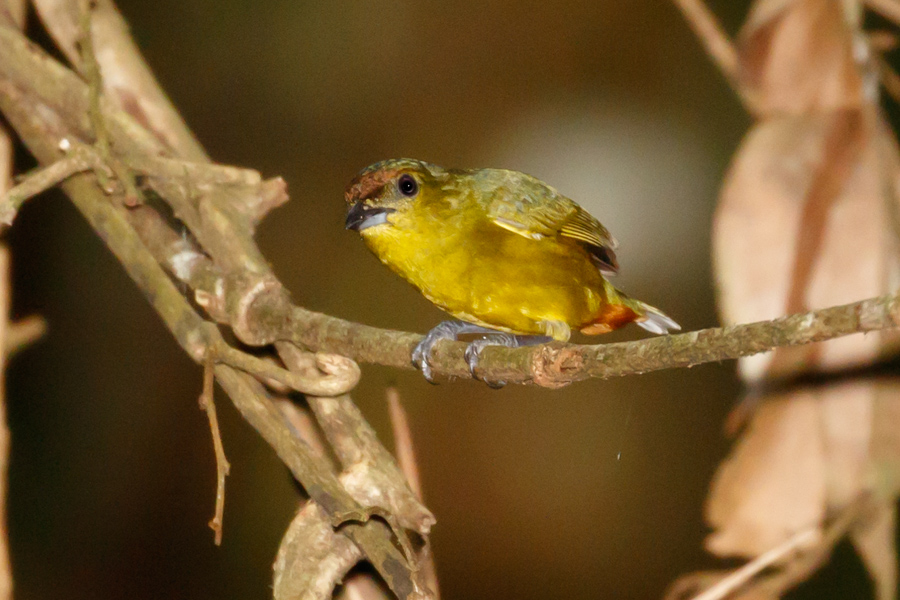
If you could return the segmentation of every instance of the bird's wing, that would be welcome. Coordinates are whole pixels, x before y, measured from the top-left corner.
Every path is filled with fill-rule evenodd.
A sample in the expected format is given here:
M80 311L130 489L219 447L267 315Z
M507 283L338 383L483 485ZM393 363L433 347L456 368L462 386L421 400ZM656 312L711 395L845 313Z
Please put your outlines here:
M604 274L613 275L619 270L614 251L618 243L604 226L595 218L576 203L535 178L517 173L508 172L507 181L493 189L487 215L497 225L520 235L535 238L550 236L560 236L571 239L583 246L590 254L593 261Z

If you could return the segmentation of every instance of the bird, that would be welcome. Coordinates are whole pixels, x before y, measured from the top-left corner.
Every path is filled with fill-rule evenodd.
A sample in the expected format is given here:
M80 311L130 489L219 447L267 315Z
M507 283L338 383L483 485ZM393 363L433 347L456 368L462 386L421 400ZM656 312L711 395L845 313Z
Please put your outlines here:
M405 158L380 161L365 168L352 179L344 192L347 205L346 229L356 230L379 260L418 289L428 300L455 318L436 325L413 350L411 360L429 382L435 383L431 355L436 342L466 334L482 335L467 346L465 356L472 377L478 379L477 366L481 350L490 345L513 347L569 340L573 329L590 336L609 332L632 322L654 334L666 334L681 327L659 309L627 296L607 280L619 271L615 239L599 221L578 204L539 179L517 171L490 168L474 169L448 169L419 160ZM499 387L503 382L487 382Z

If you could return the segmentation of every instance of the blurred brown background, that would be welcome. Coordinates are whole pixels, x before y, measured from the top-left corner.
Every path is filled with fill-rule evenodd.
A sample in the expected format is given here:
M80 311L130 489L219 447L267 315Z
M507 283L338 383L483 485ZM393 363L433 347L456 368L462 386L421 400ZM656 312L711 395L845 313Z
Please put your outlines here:
M209 0L121 0L118 4L163 86L215 160L285 177L292 201L261 224L258 239L276 272L304 307L377 326L425 332L444 316L369 254L356 234L343 231L343 186L361 167L388 157L416 157L447 166L511 168L538 176L592 210L621 240L622 288L663 309L689 330L716 325L708 238L717 189L731 155L750 121L673 6L660 0L535 2L316 2ZM214 548L207 523L213 511L215 467L206 416L196 407L202 372L181 352L111 256L60 194L49 194L26 205L12 231L16 315L39 312L51 323L49 337L15 361L10 370L10 422L13 438L9 529L19 598L263 598L270 594L271 562L299 498L287 471L223 398L219 402L225 447L230 462L223 548ZM516 387L495 391L469 381L430 386L416 373L366 365L355 400L390 447L384 387L396 384L410 416L428 505L439 518L432 537L445 598L657 598L678 574L721 565L703 553L702 506L712 472L729 448L721 423L740 392L731 363L576 385L561 391ZM867 589L865 575L855 559L845 557L794 594L798 597L856 597ZM709 3L733 34L750 3L719 0ZM607 339L640 337L630 330Z

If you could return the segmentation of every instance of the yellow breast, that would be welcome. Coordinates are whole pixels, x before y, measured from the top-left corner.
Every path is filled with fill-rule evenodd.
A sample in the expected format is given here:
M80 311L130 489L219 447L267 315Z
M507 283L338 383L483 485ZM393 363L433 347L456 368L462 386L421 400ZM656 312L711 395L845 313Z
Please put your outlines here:
M370 249L388 266L415 286L432 302L455 317L465 321L517 334L548 335L561 339L568 338L568 330L554 329L554 323L580 328L592 322L607 303L605 281L584 250L572 242L554 237L526 237L498 226L475 211L457 210L426 213L409 211L390 215L388 224L366 229L361 233Z

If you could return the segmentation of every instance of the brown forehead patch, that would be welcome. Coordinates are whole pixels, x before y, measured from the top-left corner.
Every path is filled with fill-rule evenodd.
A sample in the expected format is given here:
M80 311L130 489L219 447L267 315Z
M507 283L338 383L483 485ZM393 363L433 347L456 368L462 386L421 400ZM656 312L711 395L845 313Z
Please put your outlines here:
M345 192L345 198L348 203L352 203L377 196L386 185L404 172L413 172L432 177L443 171L440 167L414 159L406 158L390 159L375 163L362 170L349 184Z
M380 168L376 169L367 169L358 174L348 185L345 194L346 203L352 203L369 198L378 194L386 184L392 181L404 169L396 168Z

